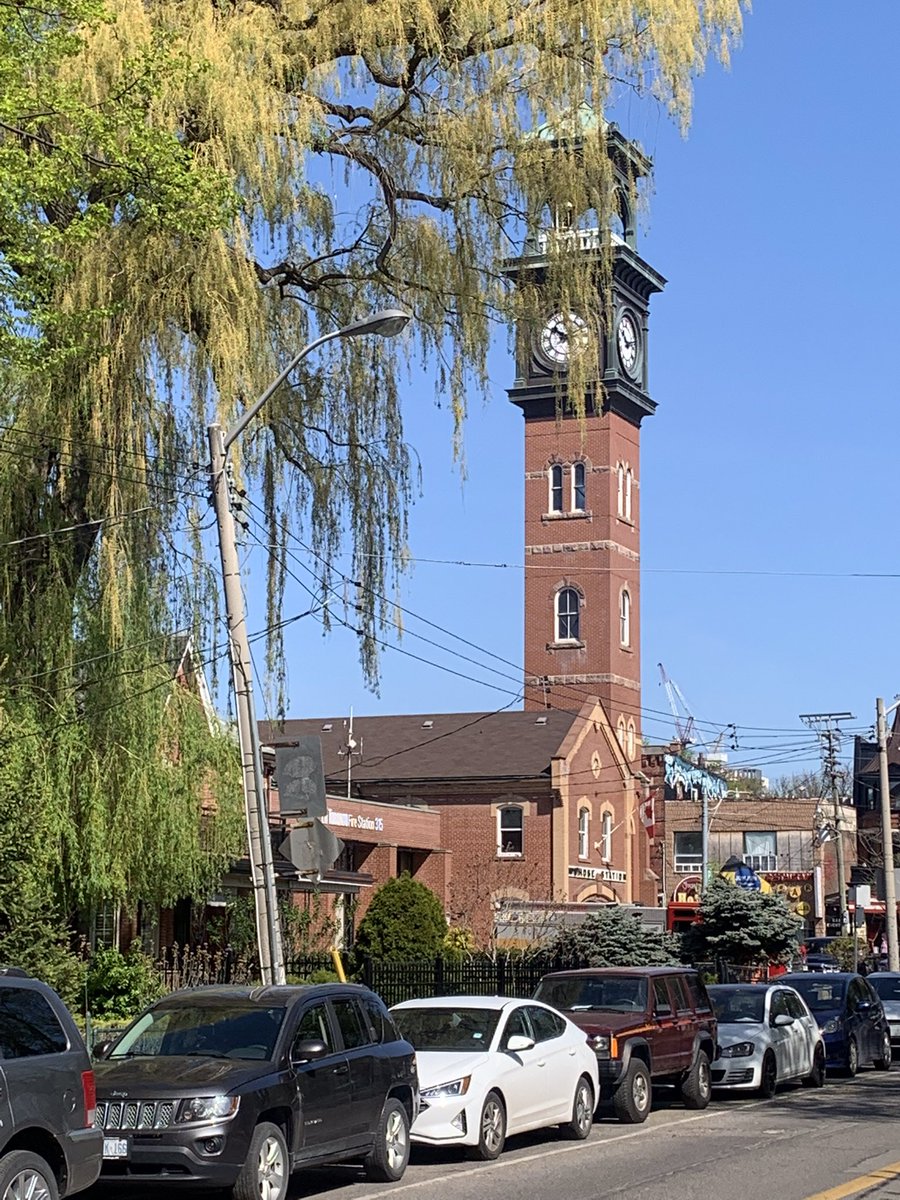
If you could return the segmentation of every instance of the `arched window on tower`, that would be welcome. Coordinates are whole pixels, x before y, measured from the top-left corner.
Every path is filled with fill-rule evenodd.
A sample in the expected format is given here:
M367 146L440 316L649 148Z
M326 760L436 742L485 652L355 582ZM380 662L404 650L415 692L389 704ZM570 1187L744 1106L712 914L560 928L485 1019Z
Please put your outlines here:
M563 466L560 464L555 464L550 468L549 477L549 512L563 512Z
M579 810L578 827L578 857L584 859L589 857L589 845L590 811L587 807L583 807Z
M572 468L572 510L578 512L584 512L586 508L586 481L585 464L581 462L575 462Z
M616 730L617 740L623 752L625 751L626 741L626 728L624 716L620 715L617 721L617 726Z
M630 593L627 587L623 587L620 593L620 644L626 648L631 646L631 600Z
M632 521L632 515L633 472L630 467L626 467L624 475L624 493L623 516L625 520Z
M635 756L636 746L636 727L633 719L629 719L627 726L626 741L626 755L629 760L633 760Z
M610 861L612 857L612 844L613 822L612 814L608 811L603 814L601 826L601 858L605 861Z
M617 466L617 515L622 519L625 514L625 466L620 462Z
M557 591L555 599L556 637L557 642L579 641L580 625L580 598L577 590L568 586Z

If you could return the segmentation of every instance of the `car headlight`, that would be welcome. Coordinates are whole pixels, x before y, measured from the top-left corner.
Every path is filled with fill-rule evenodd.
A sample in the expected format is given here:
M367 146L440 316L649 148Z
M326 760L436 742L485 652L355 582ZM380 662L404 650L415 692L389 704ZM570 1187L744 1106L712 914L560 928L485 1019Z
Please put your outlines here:
M840 1024L838 1020L833 1018L826 1022L822 1029L823 1034L830 1034L839 1032L840 1028Z
M230 1119L238 1112L240 1098L221 1095L193 1098L182 1101L179 1107L177 1121L181 1123L190 1123Z
M610 1036L597 1034L589 1038L589 1044L598 1057L609 1057L610 1053Z
M719 1053L720 1058L731 1058L746 1057L752 1055L755 1049L755 1044L751 1041L744 1041L728 1046L720 1046Z
M420 1095L422 1099L429 1101L438 1099L462 1096L466 1094L470 1085L471 1076L466 1076L455 1080L421 1090Z

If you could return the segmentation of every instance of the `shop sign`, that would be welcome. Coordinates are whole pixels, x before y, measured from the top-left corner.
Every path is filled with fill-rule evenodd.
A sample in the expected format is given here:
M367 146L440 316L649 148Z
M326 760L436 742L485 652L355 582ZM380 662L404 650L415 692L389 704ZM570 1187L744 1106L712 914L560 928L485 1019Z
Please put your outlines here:
M353 814L329 809L327 815L323 820L326 824L350 829L363 830L374 832L382 832L384 827L383 817L371 817L361 814Z
M626 881L627 876L626 872L604 867L597 868L581 865L569 865L568 870L569 878L616 883L622 883Z

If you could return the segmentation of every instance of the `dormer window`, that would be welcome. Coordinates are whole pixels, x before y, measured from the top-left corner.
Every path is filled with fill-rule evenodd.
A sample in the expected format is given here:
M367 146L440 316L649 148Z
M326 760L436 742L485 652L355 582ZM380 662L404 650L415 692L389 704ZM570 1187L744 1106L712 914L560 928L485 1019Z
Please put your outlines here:
M551 468L549 474L549 511L555 513L563 511L563 479L564 473L562 464L554 464Z
M580 625L580 598L578 593L574 588L566 587L559 590L556 595L556 642L575 642L579 641Z
M572 468L572 510L578 512L584 512L586 508L586 479L585 466L583 462L576 462Z

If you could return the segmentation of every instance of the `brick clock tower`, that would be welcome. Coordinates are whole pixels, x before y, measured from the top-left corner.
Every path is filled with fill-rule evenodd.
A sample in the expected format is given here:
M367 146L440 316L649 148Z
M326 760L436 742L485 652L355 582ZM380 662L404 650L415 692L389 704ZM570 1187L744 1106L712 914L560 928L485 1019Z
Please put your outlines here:
M517 331L517 377L508 395L522 409L525 425L525 708L577 709L586 696L599 696L630 760L640 753L640 425L657 408L648 391L648 322L650 297L664 288L665 280L637 254L634 206L635 180L649 173L651 164L612 124L605 130L616 192L616 216L607 230L553 221L527 243L521 256L507 264L510 277L541 289L547 276L549 238L573 239L564 249L601 263L604 237L610 239L612 299L608 313L554 312L549 305L540 323ZM599 379L587 383L583 419L576 414L567 393L568 369L585 337L599 337Z

